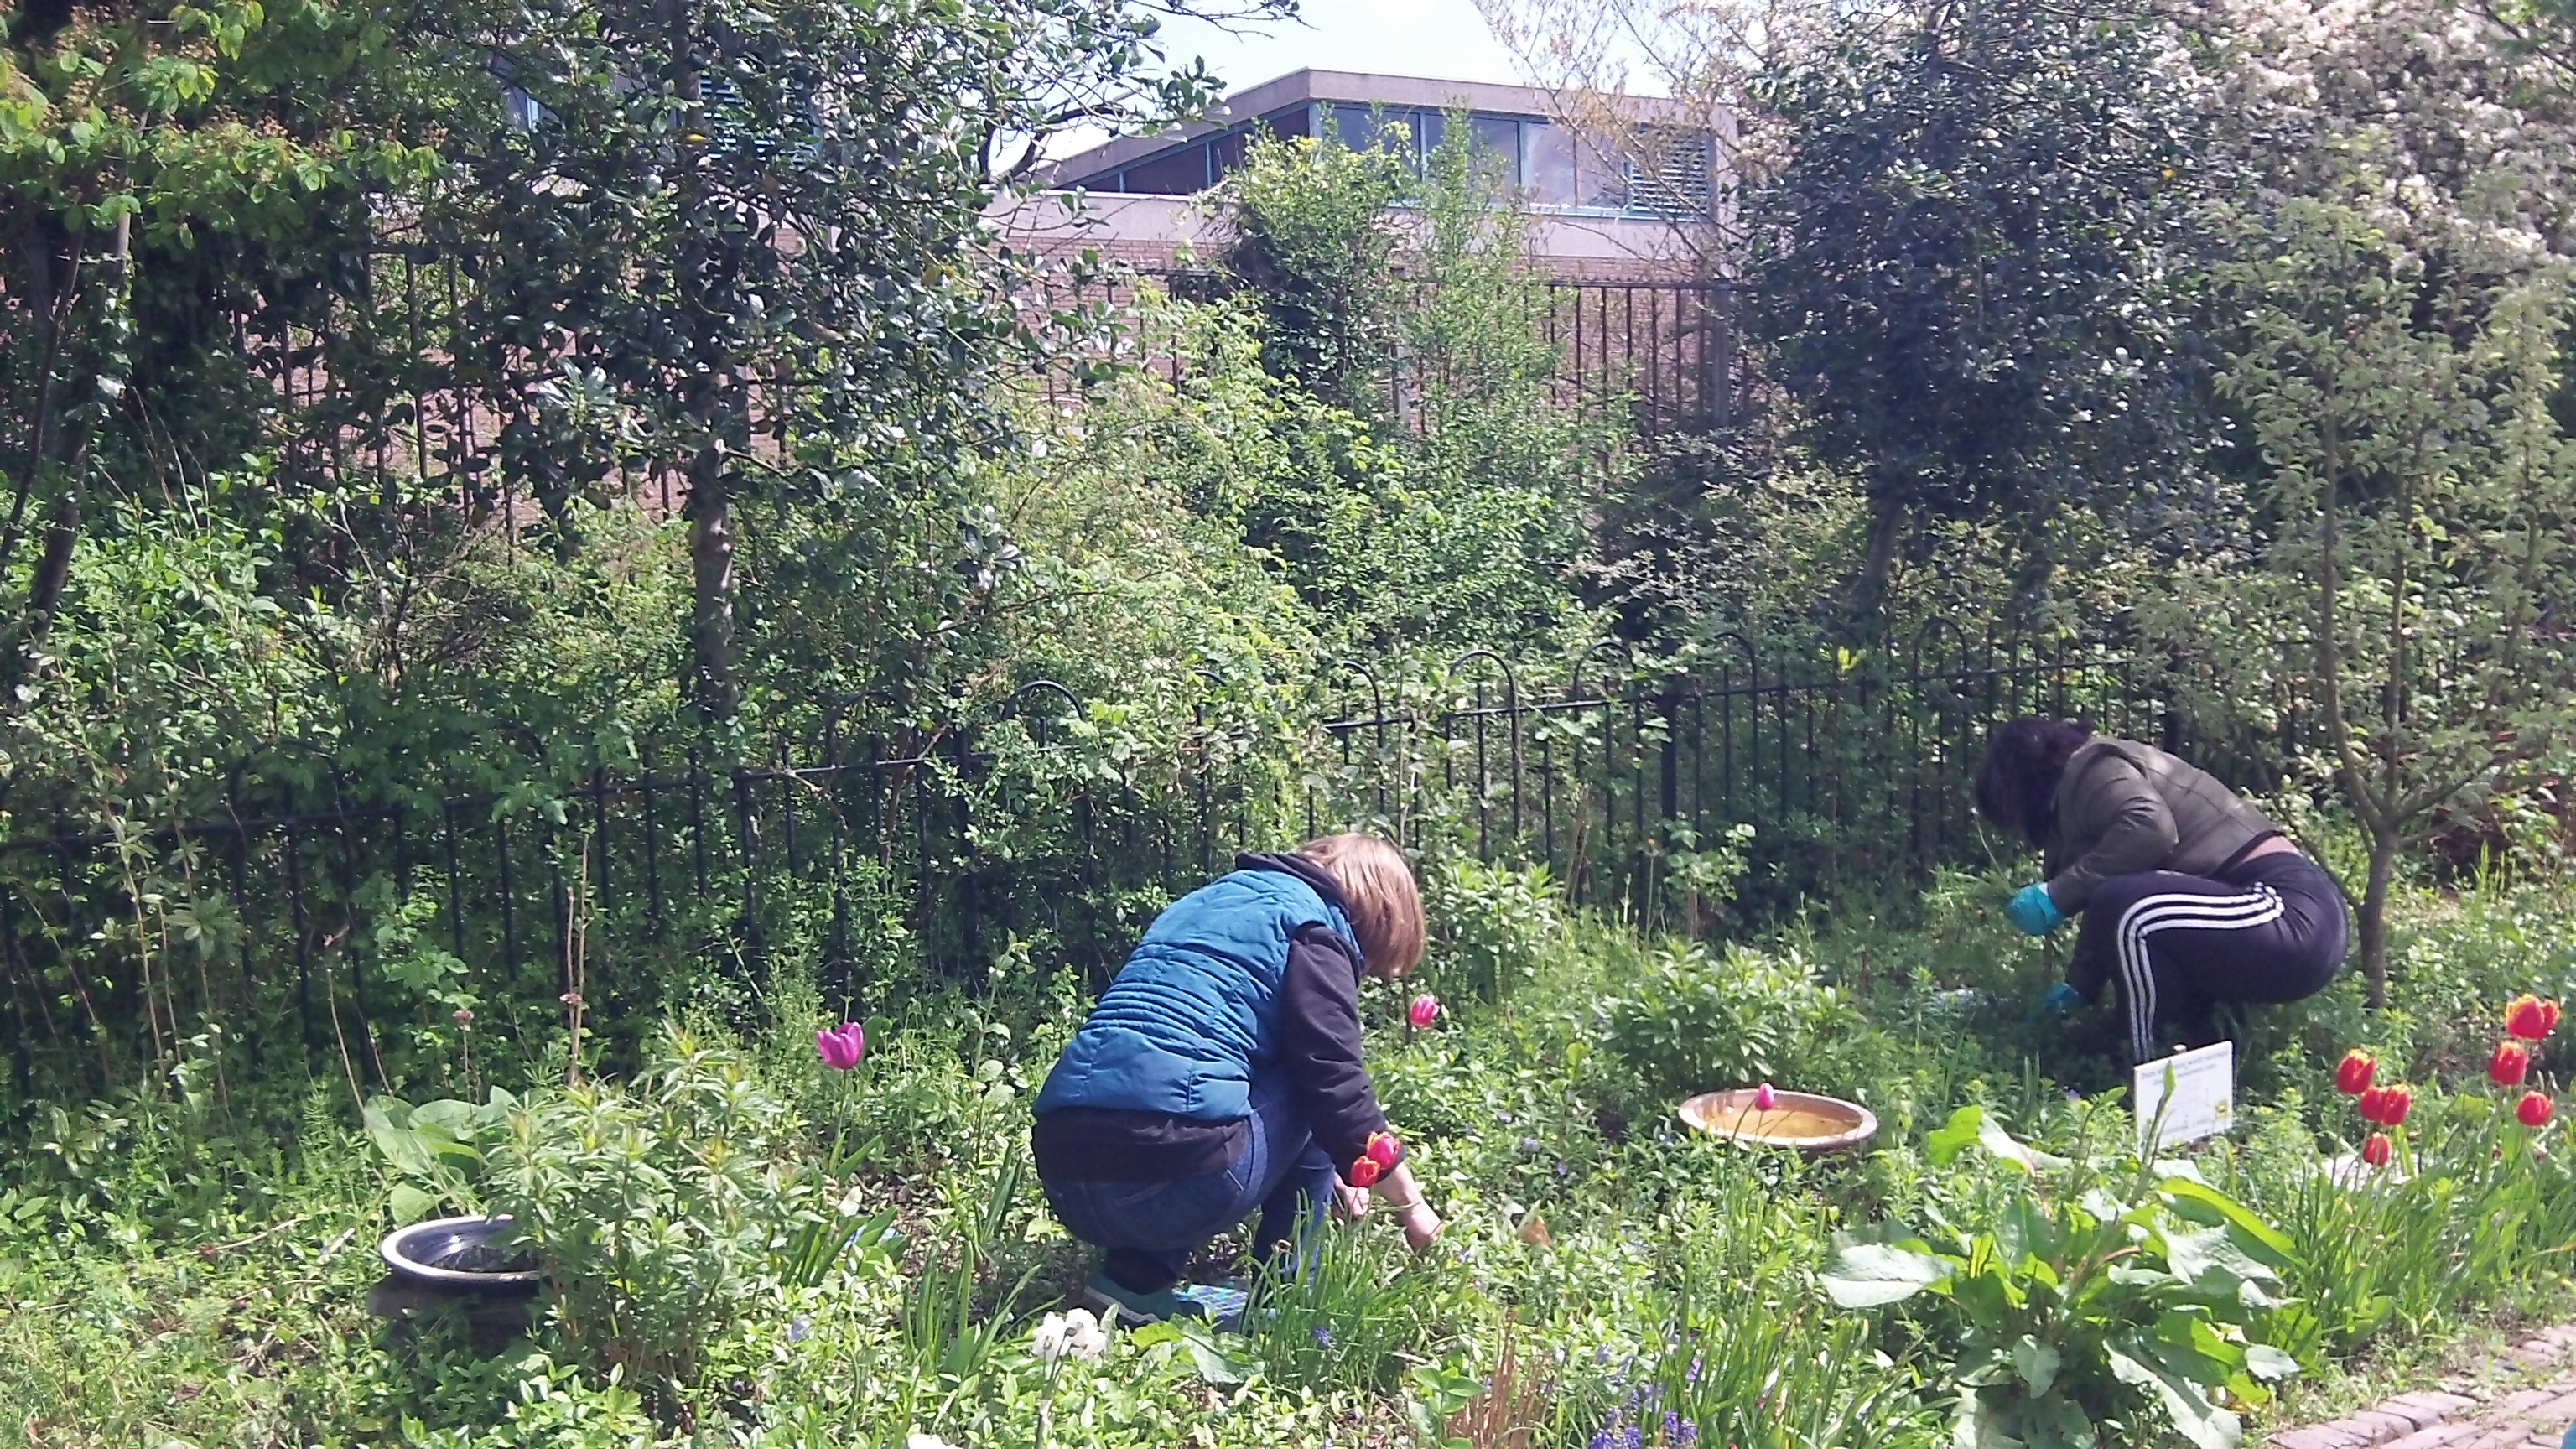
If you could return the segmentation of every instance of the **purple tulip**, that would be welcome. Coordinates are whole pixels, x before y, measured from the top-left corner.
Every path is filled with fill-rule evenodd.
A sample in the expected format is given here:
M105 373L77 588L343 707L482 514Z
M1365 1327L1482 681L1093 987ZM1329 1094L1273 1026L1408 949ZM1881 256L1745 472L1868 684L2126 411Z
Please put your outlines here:
M851 1021L816 1033L817 1048L824 1065L831 1070L845 1072L855 1068L865 1054L865 1037L861 1024Z

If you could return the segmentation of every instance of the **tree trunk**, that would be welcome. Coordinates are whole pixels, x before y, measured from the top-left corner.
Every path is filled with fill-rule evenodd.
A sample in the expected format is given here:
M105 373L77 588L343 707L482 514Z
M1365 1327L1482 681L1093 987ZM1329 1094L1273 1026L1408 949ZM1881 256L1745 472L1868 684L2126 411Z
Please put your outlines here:
M48 215L32 222L18 245L25 261L30 304L27 312L34 326L40 361L36 399L5 525L0 527L0 578L6 577L20 540L27 507L36 486L54 462L60 419L62 357L77 296L83 261L82 236L65 233Z
M697 153L703 142L702 90L691 0L659 0L670 49L670 81L685 110L680 149L679 275L681 308L695 365L686 389L684 411L699 440L688 468L689 492L686 507L693 581L691 630L692 694L704 723L721 731L732 725L740 713L739 646L734 607L732 488L727 421L737 398L726 363L723 330L709 302L708 256L700 216Z
M1907 506L1901 499L1883 498L1874 500L1863 569L1853 594L1851 622L1855 636L1875 634L1881 626L1891 580L1896 551L1907 517Z
M692 465L690 491L686 508L693 575L692 648L695 698L705 723L720 728L730 724L740 711L739 646L733 607L733 568L734 540L725 454L720 443L709 439Z
M86 490L92 445L100 418L123 398L129 366L125 292L131 248L131 215L119 215L111 252L103 261L89 366L91 396L61 432L59 490L49 511L41 548L5 657L0 657L0 684L7 687L0 709L16 709L17 689L33 672L35 660L58 613L84 523ZM40 436L29 468L30 478L48 467L47 449ZM79 279L67 276L63 285L78 290ZM57 345L51 352L73 356L73 349Z
M2388 962L2386 931L2386 909L2401 839L2391 830L2373 833L2366 888L2360 903L2358 929L2367 989L2367 1005L2376 1010L2386 1005Z

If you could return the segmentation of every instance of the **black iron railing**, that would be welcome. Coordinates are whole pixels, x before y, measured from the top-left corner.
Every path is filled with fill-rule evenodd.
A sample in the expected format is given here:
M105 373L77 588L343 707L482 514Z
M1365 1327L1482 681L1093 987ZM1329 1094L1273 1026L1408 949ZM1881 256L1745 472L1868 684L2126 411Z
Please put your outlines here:
M102 1083L193 1040L250 1058L341 1059L362 1076L441 1032L461 1005L478 1031L525 1039L552 1029L572 992L606 1036L650 1020L678 994L756 1013L785 979L816 981L828 1004L856 1009L928 973L973 984L992 972L1073 963L1104 981L1158 907L1222 867L1238 847L1273 848L1334 828L1377 829L1423 856L1545 865L1572 901L1665 929L1705 923L1704 902L1676 910L1696 859L1733 850L1750 865L1722 919L1758 920L1812 894L1881 888L2006 848L1973 821L1968 788L1985 731L2016 712L2082 716L2109 731L2183 747L2240 783L2277 783L2277 740L2199 740L2172 707L2161 664L2118 649L1935 630L1897 650L1775 656L1729 636L1692 667L1643 666L1607 643L1544 683L1486 650L1465 655L1402 706L1375 672L1345 665L1313 723L1287 732L1200 719L1145 758L1113 758L1072 727L1084 703L1049 681L936 727L887 722L855 698L825 710L817 737L756 763L722 764L687 746L648 750L633 767L505 795L424 790L364 797L326 760L281 755L246 761L201 818L110 834L61 829L0 843L0 979L18 1096Z

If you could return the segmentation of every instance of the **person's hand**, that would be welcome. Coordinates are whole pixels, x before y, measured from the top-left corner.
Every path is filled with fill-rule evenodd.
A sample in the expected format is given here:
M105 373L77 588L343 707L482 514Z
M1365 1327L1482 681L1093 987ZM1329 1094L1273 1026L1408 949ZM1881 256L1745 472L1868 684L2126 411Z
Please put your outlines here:
M1426 1202L1418 1200L1398 1209L1398 1223L1402 1227L1409 1247L1416 1252L1424 1250L1439 1235L1443 1225L1438 1215Z
M1356 1188L1344 1183L1336 1182L1334 1198L1334 1212L1339 1219L1346 1222L1359 1220L1367 1215L1371 1205L1370 1194L1366 1189Z
M2003 908L2009 920L2025 934L2036 937L2045 935L2066 920L2043 885L2033 884L2023 888Z
M2082 1000L2081 995L2069 984L2061 982L2052 987L2040 1000L2039 1009L2043 1015L2053 1018L2061 1018L2069 1014Z

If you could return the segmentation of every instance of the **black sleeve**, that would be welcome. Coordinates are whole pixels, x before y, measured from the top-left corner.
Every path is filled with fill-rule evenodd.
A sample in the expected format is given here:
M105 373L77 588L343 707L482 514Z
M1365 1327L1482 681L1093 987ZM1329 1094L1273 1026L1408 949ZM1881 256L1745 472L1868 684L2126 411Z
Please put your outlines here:
M1309 926L1298 931L1292 940L1279 998L1280 1057L1295 1087L1313 1136L1345 1177L1373 1134L1388 1130L1361 1058L1361 1034L1357 1005L1359 966L1349 947L1327 928Z
M2179 836L2171 808L2144 773L2126 759L2107 755L2095 761L2074 790L2063 829L2069 846L2081 853L2044 886L2059 911L2070 918L2082 912L2103 879L2156 868L2172 853Z

